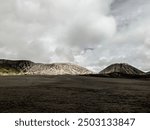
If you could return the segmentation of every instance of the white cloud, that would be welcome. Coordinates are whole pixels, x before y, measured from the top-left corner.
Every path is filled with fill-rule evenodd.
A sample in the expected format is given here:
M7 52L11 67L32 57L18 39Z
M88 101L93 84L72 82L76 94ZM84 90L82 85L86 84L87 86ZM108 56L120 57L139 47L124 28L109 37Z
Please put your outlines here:
M147 70L150 63L150 53L148 53L150 46L149 38L150 32L149 24L150 20L149 14L150 6L149 0L142 1L140 0L100 0L12 0L0 0L0 58L17 59L28 59L37 62L72 62L96 70L101 69L110 64L116 62L127 62L143 69Z

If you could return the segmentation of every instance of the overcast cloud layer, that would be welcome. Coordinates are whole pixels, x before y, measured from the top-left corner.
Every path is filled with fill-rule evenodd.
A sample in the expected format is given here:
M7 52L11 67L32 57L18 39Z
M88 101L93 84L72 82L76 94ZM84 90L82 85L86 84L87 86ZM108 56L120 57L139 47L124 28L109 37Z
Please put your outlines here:
M150 11L150 0L77 0L0 0L0 58L15 59L26 59L38 62L50 63L53 62L72 62L96 71L99 71L108 65L118 62L126 62L146 71L150 69L150 25L149 27L150 19L149 13Z

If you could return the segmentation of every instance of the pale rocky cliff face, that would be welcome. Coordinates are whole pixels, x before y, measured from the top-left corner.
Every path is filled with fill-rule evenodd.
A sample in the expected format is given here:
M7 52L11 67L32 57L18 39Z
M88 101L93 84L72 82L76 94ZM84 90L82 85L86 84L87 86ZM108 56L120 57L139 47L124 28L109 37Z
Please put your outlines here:
M90 71L87 69L83 67L76 65L68 63L61 63L45 64L35 63L30 61L20 60L16 61L6 60L0 60L0 67L3 68L11 70L16 70L17 74L19 72L23 74L40 75L63 75L68 74L73 75L77 75L90 74L94 72ZM9 74L8 70L7 73Z
M88 70L88 69L81 67L80 66L68 63L55 63L53 64L36 64L32 66L32 67L27 70L26 74L35 74L39 75L37 74L42 75L40 74L45 75L62 75L66 74L75 75L86 74L90 74L93 72Z
M132 66L125 63L121 63L119 64L113 64L109 66L100 72L100 74L104 74L117 73L127 74L136 75L142 75L145 73L140 70Z

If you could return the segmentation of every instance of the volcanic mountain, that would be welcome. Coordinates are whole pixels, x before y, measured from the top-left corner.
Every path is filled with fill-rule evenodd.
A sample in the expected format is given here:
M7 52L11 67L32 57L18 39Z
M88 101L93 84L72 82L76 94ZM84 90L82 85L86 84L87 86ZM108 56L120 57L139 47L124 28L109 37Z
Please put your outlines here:
M114 76L116 77L120 76L118 77L126 76L130 76L128 75L133 76L141 76L145 75L145 73L138 69L128 64L124 63L115 63L117 64L113 64L109 66L100 72L99 74L108 75Z
M75 75L89 74L94 73L85 68L80 66L68 63L59 63L47 64L35 63L31 61L23 60L14 60L16 61L11 60L7 60L3 59L4 60L0 60L0 74L26 74L33 75L31 74L40 75L62 75L66 74Z

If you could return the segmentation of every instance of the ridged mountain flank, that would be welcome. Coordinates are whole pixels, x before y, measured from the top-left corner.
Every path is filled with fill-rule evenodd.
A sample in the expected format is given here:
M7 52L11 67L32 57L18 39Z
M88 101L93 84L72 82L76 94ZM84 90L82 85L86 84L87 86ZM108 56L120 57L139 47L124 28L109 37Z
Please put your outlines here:
M144 75L145 73L138 69L128 64L124 63L116 63L118 64L113 64L107 67L99 73L102 74L117 74L132 75Z
M89 74L93 73L92 72L85 68L80 66L68 63L60 63L46 64L42 64L39 63L35 64L31 67L30 67L26 73L27 74L38 74L42 75L40 74L45 75L63 75L65 74L76 75Z
M0 60L0 74L21 74L42 75L62 75L66 74L75 75L89 74L93 73L93 72L83 67L76 65L68 63L59 63L47 64L35 63L31 61L23 60L6 60L2 59L4 60Z

